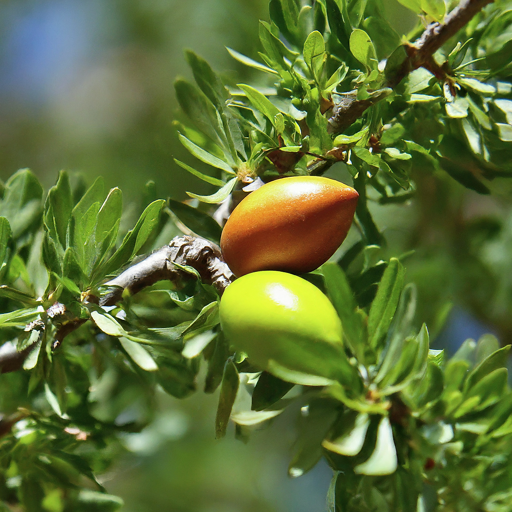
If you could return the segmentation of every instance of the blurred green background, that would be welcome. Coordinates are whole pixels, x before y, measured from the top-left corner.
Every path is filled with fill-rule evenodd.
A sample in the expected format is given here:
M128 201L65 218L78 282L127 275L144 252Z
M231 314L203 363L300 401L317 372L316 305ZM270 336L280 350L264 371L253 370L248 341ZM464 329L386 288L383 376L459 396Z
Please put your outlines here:
M4 0L0 5L0 178L4 180L19 168L30 167L47 187L53 184L60 169L83 173L90 183L101 174L109 187L119 186L125 194L125 203L138 202L144 183L154 179L159 197L185 198L185 190L208 194L208 185L192 178L173 163L173 157L192 162L178 143L172 119L179 118L172 81L179 75L190 77L182 51L188 47L205 58L230 83L252 79L246 70L228 55L225 45L257 58L258 19L268 19L266 0L116 0L109 2L98 0ZM157 392L159 414L153 424L139 434L132 434L120 440L127 451L121 462L101 478L108 491L123 496L126 512L145 512L153 509L174 512L323 512L331 473L323 462L302 478L291 480L286 476L293 436L293 417L298 408L277 419L272 429L256 434L247 445L235 440L232 429L224 441L214 440L215 397L198 394L181 402ZM465 190L446 176L433 176L428 169L417 169L418 200L406 205L372 207L377 225L384 227L389 246L379 257L415 252L406 262L408 280L416 282L419 290L419 321L426 321L434 333L451 304L455 305L435 344L452 352L466 337L477 337L485 331L496 332L504 344L512 341L512 218L509 188L490 199ZM394 0L389 0L389 15L400 34L410 29L413 18ZM337 177L345 176L341 165L331 171Z

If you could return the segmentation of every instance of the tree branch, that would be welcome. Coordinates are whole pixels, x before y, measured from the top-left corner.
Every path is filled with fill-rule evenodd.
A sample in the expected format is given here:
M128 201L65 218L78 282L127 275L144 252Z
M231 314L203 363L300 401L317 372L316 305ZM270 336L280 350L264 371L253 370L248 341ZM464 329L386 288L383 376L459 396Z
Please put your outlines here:
M421 67L431 68L434 53L463 27L480 11L494 0L462 0L460 4L445 17L444 23L431 23L415 43L403 45L404 55L402 62L395 66L390 74L386 76L383 88L395 88L410 72ZM333 114L329 120L329 132L334 134L343 132L355 122L367 108L382 100L385 96L375 95L363 100L357 100L357 90L345 96L344 100L333 108Z
M183 283L193 278L192 274L178 267L188 266L194 268L199 274L203 283L214 286L220 295L235 278L232 272L222 258L220 249L217 245L202 238L185 236L174 238L169 244L154 252L141 261L130 266L118 276L105 284L109 288L107 293L98 298L91 295L86 298L89 302L96 302L103 306L111 306L122 300L125 291L132 295L161 280L169 280L179 286ZM78 318L71 318L64 304L56 303L47 310L48 317L52 319L58 327L52 345L52 349L57 348L65 337L83 324L86 320ZM36 344L32 345L19 352L14 343L6 343L0 347L0 373L7 373L19 370L23 367L23 363ZM42 327L38 324L33 326L29 325L26 330Z
M162 280L168 280L177 284L191 279L191 274L179 268L176 264L180 266L189 266L197 270L203 282L214 286L221 296L226 287L234 280L234 275L222 258L220 248L215 244L204 239L188 236L174 238L169 245L156 251L143 260L131 266L115 278L104 285L114 288L99 299L100 305L105 306L113 305L121 299L125 289L131 296L144 288Z

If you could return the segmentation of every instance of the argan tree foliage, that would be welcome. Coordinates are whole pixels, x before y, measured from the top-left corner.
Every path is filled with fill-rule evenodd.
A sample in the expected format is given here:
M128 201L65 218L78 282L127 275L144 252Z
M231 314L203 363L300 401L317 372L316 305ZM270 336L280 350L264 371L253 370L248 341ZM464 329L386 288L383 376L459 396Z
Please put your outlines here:
M371 201L386 205L417 201L422 195L421 176L449 177L480 194L489 194L496 179L512 178L512 3L508 0L461 0L399 0L418 16L417 25L402 39L386 19L382 0L270 0L270 21L260 21L260 50L254 60L229 48L233 58L254 69L254 84L225 84L208 63L191 51L185 53L196 83L179 78L175 84L177 98L188 121L177 125L181 142L196 159L213 167L209 175L195 169L193 161L176 163L217 190L209 197L192 194L188 204L158 198L151 182L145 189L146 206L127 230L120 189L105 190L100 178L89 187L62 171L55 186L46 193L31 170L20 170L0 187L0 499L0 511L110 511L122 507L122 499L109 495L96 479L119 456L119 433L141 431L153 418L155 386L178 398L220 389L215 432L222 438L231 419L238 435L243 440L294 402L301 405L296 451L290 456L289 475L299 477L325 456L334 474L326 501L329 512L411 511L510 512L512 500L512 398L506 370L509 347L490 335L465 342L453 357L429 348L429 329L415 315L417 295L414 284L406 282L404 266L415 254L382 259L387 234L368 206ZM293 175L322 175L335 165L343 166L360 196L353 228L357 239L336 253L337 257L305 277L327 294L342 320L347 370L343 381L299 386L257 369L245 355L233 351L219 326L218 299L234 279L217 246L224 220L243 196L267 181ZM134 395L142 397L145 407L136 418L119 419Z

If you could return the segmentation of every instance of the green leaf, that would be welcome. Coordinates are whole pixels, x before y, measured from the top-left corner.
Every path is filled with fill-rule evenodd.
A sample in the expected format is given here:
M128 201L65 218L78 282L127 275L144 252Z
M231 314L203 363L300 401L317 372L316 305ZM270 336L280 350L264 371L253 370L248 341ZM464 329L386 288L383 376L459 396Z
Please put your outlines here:
M506 115L506 119L508 124L512 124L512 100L502 99L495 99L494 104Z
M202 309L194 320L183 333L186 337L186 335L196 334L212 328L219 324L220 320L219 321L218 310L219 305L217 301L214 301L202 308Z
M328 295L336 310L341 320L343 328L343 336L345 341L353 354L355 354L359 362L364 362L365 342L366 344L363 320L362 316L356 312L356 304L352 290L344 273L340 266L335 263L326 263L321 268L324 277Z
M111 245L115 242L122 212L123 202L121 189L116 188L112 188L100 208L97 221L95 228L95 241L97 248L97 254L101 257L104 253L110 249ZM103 243L107 240L107 244Z
M349 17L351 23L353 27L357 28L361 23L366 7L368 0L354 0L345 3L347 4Z
M363 447L367 431L370 424L370 419L368 413L359 413L356 418L352 429L339 437L332 440L324 440L321 446L330 451L341 455L350 456L358 455Z
M354 184L355 188L359 194L359 198L356 210L356 215L361 225L365 239L366 244L380 246L383 242L383 238L377 227L367 206L366 187L366 173L361 169L357 174L354 180Z
M405 270L397 258L392 258L389 263L380 282L377 293L370 310L368 321L368 333L370 346L375 350L378 349L379 344L386 334L391 323L397 307L402 289Z
M208 364L207 375L206 373L204 389L205 393L213 393L221 383L222 379L224 365L227 359L230 354L228 344L225 339L222 332L219 332L217 337L212 344L210 344L205 354Z
M498 340L494 335L490 334L483 334L478 340L475 351L475 364L479 364L492 354L500 349L500 344Z
M154 371L158 370L158 367L154 360L145 348L141 345L122 336L119 338L119 342L130 357L139 367L146 371Z
M446 12L446 5L445 0L420 0L421 9L428 15L436 21L442 23L444 19Z
M10 252L8 246L12 238L12 233L10 225L8 220L4 217L0 217L0 270L7 264L7 260Z
M360 29L355 29L350 36L350 50L353 56L369 70L377 69L378 62L373 44L369 35L364 31Z
M388 338L388 342L385 351L381 366L375 380L377 384L388 377L391 370L397 366L403 352L406 339L411 332L416 308L417 294L414 284L408 284L403 290L401 294L399 304L393 319Z
M268 118L271 123L275 126L275 117L280 114L280 110L271 103L264 95L254 88L250 86L242 84L238 84L238 87L243 90L252 105Z
M384 153L388 155L392 158L394 159L401 160L408 160L412 158L410 154L406 153L402 153L401 151L396 148L392 147L389 147L384 149Z
M499 137L502 141L507 142L512 142L512 127L510 124L500 123L496 123L496 125L498 129Z
M213 141L218 142L224 145L224 140L225 136L215 110L202 92L197 89L194 85L183 79L177 79L174 85L177 98L181 108L198 129Z
M98 217L100 206L100 202L95 202L90 207L80 218L76 219L73 216L73 222L70 229L72 242L72 246L76 253L80 266L88 273L89 268L94 262L96 258L96 246L94 238L94 233Z
M447 115L452 118L458 119L467 117L469 105L468 101L465 97L457 96L453 102L447 102L445 105Z
M192 359L200 355L207 346L217 337L217 333L210 330L205 332L200 333L188 338L182 351L183 356L188 359Z
M158 358L157 363L159 368L156 374L158 382L161 385L165 392L177 398L182 399L191 395L196 389L195 380L196 376L196 372L188 360L184 358L174 361L167 357Z
M32 350L31 350L26 358L23 362L23 370L30 370L34 369L37 364L39 357L40 350L42 345L42 339L40 339L34 346Z
M32 296L18 290L10 287L6 285L0 285L0 297L5 297L11 300L13 300L29 306L35 306L41 303L41 301L36 299Z
M386 66L384 72L386 79L387 80L392 82L395 78L397 74L401 72L402 67L408 58L408 55L405 46L402 44L396 48L386 61Z
M15 239L25 232L29 227L33 225L40 215L41 211L41 203L43 192L42 187L35 175L29 169L23 169L18 171L7 180L3 194L3 198L0 201L0 216L6 217L9 222Z
M229 181L221 188L215 193L209 196L203 196L188 192L187 193L190 197L198 199L200 201L211 204L217 204L223 202L231 193L235 186L237 182L238 178L234 177Z
M229 164L215 156L209 153L200 147L195 144L183 135L179 133L179 140L188 151L197 158L203 162L214 167L222 170L229 174L233 175L236 173Z
M216 417L215 423L216 433L216 438L218 439L225 436L229 420L239 385L239 376L235 365L232 359L229 359L225 364Z
M393 474L396 471L398 462L391 424L388 417L383 417L380 422L377 433L377 441L374 451L368 460L361 464L357 465L354 469L355 474L360 474L377 476Z
M86 459L78 455L71 453L66 452L62 450L52 450L51 454L52 456L61 460L73 467L76 471L85 476L95 484L101 489L104 489L97 481L95 477L89 464Z
M364 20L364 28L371 38L372 40L379 60L389 57L392 53L401 43L401 39L398 33L385 18L376 16L370 16Z
M269 24L263 21L260 21L259 36L266 55L272 64L278 71L288 69L289 65L284 62L283 57L292 62L294 62L299 54L289 48L278 38L272 32Z
M508 372L506 368L498 368L487 375L471 388L465 396L465 400L469 399L475 396L479 397L479 402L478 406L474 408L474 411L479 411L496 403L504 396L507 391Z
M86 213L94 203L102 203L104 198L104 181L102 177L98 177L94 182L92 186L87 190L80 200L74 207L72 211L72 216L76 219L81 219Z
M192 70L196 82L200 89L211 102L219 112L222 112L224 107L224 102L227 97L227 91L219 78L215 73L207 62L192 51L188 49L185 53L186 59Z
M228 47L226 47L231 56L236 60L247 66L251 67L258 70L273 74L279 74L275 70L248 57Z
M347 144L354 144L361 140L369 131L369 126L365 126L363 129L352 135L348 135L342 134L337 136L334 141L334 145L337 146Z
M208 183L218 186L223 186L225 182L214 177L204 174L196 170L184 163L176 159L173 160L181 167L191 174Z
M398 0L400 4L401 4L418 14L422 13L421 1L419 0Z
M44 491L40 482L32 478L23 478L20 487L20 494L24 512L41 512L41 506L44 496ZM13 509L9 507L9 511Z
M463 167L459 163L448 158L440 158L439 161L441 167L447 174L467 188L485 195L490 194L489 188L476 178L474 174Z
M352 151L359 158L365 162L369 165L373 167L379 168L381 159L379 155L371 153L367 148L361 147L354 147Z
M160 214L165 204L165 200L157 200L152 203L145 209L134 228L125 236L121 245L114 254L105 264L100 266L95 272L95 277L102 277L118 269L133 258L140 250L150 237L157 226L160 218Z
M304 60L310 71L317 82L319 82L326 57L324 39L321 33L317 31L313 31L309 35L304 44L303 53Z
M6 313L0 314L0 327L4 328L11 327L19 327L24 326L37 318L42 310L38 306L33 308L27 308L21 309Z
M383 388L382 395L390 395L403 389L414 381L424 376L428 362L428 354L429 338L427 329L424 325L419 334L415 337L409 337L404 340L402 351L396 360L394 366L389 367L386 373L380 372L380 386Z
M122 326L109 314L102 311L97 310L91 312L91 318L100 330L109 336L118 337L124 336L126 332Z
M298 6L296 6L297 15L290 20L289 11L288 9L286 19L283 8L283 4L282 0L271 0L269 3L269 12L271 21L276 25L279 30L291 44L297 45L297 39L296 28L298 21L299 12L298 11Z
M65 417L65 416L61 410L60 404L55 395L51 390L48 384L49 383L45 383L45 395L46 399L50 406L57 415L62 418Z
M267 372L262 372L253 391L251 409L255 411L260 411L273 405L294 387L294 384L282 380Z
M322 443L335 420L338 413L338 409L332 401L316 400L301 410L301 415L299 425L299 433L296 450L289 467L288 472L291 477L299 477L314 467L314 466L320 459L322 455Z
M464 388L465 392L474 386L482 379L495 370L506 367L508 359L508 354L512 346L508 345L487 356L485 359L472 370L466 380Z
M63 258L62 249L59 244L58 249L55 241L51 237L49 233L45 230L42 249L42 257L45 267L52 272L57 275L62 275L62 266Z
M402 140L406 130L403 125L399 123L396 123L391 126L392 127L385 129L380 139L380 143L383 145L390 145L400 140Z
M343 63L331 76L327 81L324 88L324 93L328 93L331 92L344 80L348 73L348 67Z
M121 508L124 504L123 500L119 497L112 495L86 489L82 489L79 493L78 498L78 502L75 508L76 512L113 512Z
M168 204L169 208L184 225L199 236L217 243L219 242L222 230L220 226L212 217L197 209L183 203L169 199Z
M73 204L71 189L68 175L65 171L61 171L56 185L50 189L46 202L45 209L45 223L48 227L52 238L59 241L62 247L66 249L67 243L66 237L68 225L70 220Z
M340 43L346 51L349 47L349 38L352 28L348 19L346 23L338 4L335 0L326 0L325 4L329 24L331 31L337 38ZM345 6L345 1L340 2Z

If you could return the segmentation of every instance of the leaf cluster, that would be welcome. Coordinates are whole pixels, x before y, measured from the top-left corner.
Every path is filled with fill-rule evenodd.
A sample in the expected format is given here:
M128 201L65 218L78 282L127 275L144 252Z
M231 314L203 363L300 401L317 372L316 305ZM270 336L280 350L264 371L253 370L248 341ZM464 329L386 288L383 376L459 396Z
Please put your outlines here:
M181 166L204 181L220 187L215 194L199 200L214 203L222 202L234 189L242 188L259 176L265 181L282 175L323 174L335 163L344 162L356 183L359 192L368 185L371 199L382 203L406 201L415 193L413 172L446 173L466 187L487 195L494 177L511 177L512 170L507 153L510 143L510 64L506 57L510 27L509 4L503 0L489 5L434 54L407 69L409 48L424 30L424 19L443 23L446 13L445 1L403 1L404 5L418 14L418 24L402 39L386 19L383 2L331 0L301 3L297 0L273 0L270 4L270 22L260 21L261 50L256 60L227 48L234 58L264 76L257 84L223 85L221 79L204 60L189 51L187 56L196 84L180 78L175 84L178 100L191 125L179 125L180 139L193 156L221 172L220 179L200 172L181 162ZM372 231L371 220L362 205L358 214L361 223Z
M178 203L155 200L144 209L138 218L132 219L123 212L121 191L115 188L106 193L101 177L87 189L80 178L61 172L56 185L45 194L35 175L30 170L20 170L1 187L0 208L0 308L0 411L0 498L6 505L19 503L28 511L53 510L116 510L123 504L119 498L108 495L96 479L123 450L119 440L119 433L140 431L155 415L155 389L157 385L173 396L184 398L195 390L199 361L195 356L218 335L209 329L216 324L217 295L213 288L199 284L195 276L181 288L164 283L134 299L124 298L122 306L100 307L101 297L110 290L103 283L119 272L139 254L150 250L186 229L180 220L203 219L199 211ZM202 234L217 240L221 228L208 217L213 224L189 223ZM19 356L18 368L9 367L8 354L14 360ZM214 389L217 375L211 375L209 386ZM228 357L220 349L216 359ZM193 337L195 345L185 342Z

